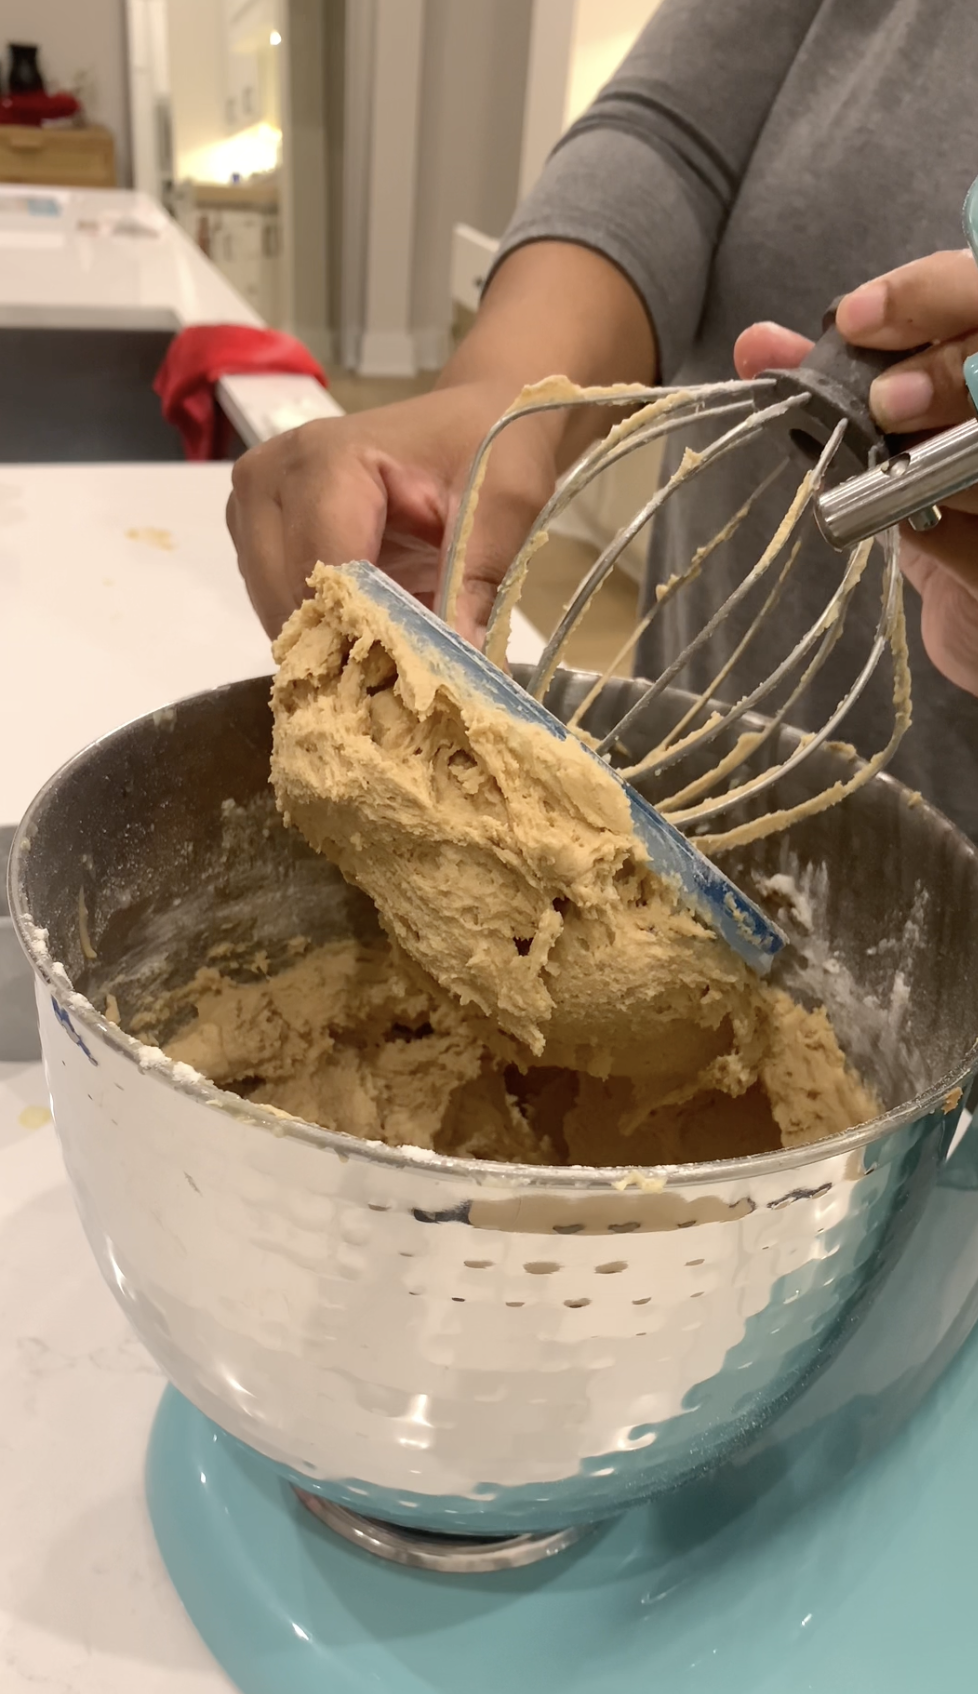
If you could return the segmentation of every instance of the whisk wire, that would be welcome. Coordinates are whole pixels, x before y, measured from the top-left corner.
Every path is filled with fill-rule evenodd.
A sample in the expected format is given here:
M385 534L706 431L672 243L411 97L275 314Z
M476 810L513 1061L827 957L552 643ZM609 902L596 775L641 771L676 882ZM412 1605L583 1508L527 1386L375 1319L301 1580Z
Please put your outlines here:
M897 531L884 534L881 607L866 660L820 728L805 736L789 756L737 781L737 772L769 741L810 686L840 639L848 609L865 574L873 542L862 542L850 552L834 590L790 651L732 705L719 704L718 692L763 628L768 628L802 548L799 532L847 431L841 418L787 505L783 519L753 565L687 643L670 659L600 742L594 743L583 727L588 709L666 605L702 574L705 563L734 533L789 462L783 458L689 562L657 588L655 601L577 707L568 725L605 757L622 752L633 723L651 708L765 580L764 598L710 681L640 762L619 768L624 779L657 778L734 731L737 739L710 766L655 802L672 823L694 834L703 849L714 853L773 832L852 793L887 763L909 724L910 692ZM701 450L685 449L676 468L601 552L566 605L526 687L542 702L569 641L626 548L671 500L713 464L764 432L785 431L805 441L807 430L791 423L791 412L808 405L808 394L799 390L769 401L775 378L763 377L750 384L731 382L686 389L620 385L582 390L560 377L527 388L488 433L472 465L449 547L438 607L440 616L452 622L489 453L500 433L518 418L549 410L595 405L632 409L580 458L541 511L503 579L489 622L485 655L504 665L511 618L533 557L548 539L548 527L596 476L648 443L692 425L715 424L721 431ZM756 799L792 772L833 735L866 688L887 649L891 653L894 712L891 738L851 777L790 808L755 815L715 833L703 833L706 822ZM769 702L785 683L788 689L776 707L758 726L740 727L748 714ZM768 574L783 559L773 581Z
M894 717L893 730L885 746L857 767L852 779L816 793L802 803L735 826L719 834L697 836L697 844L707 853L721 852L781 830L840 801L863 786L888 764L910 724L910 677L901 576L897 562L898 531L890 530L881 538L887 558L883 588L883 609L869 654L859 674L826 722L798 745L790 756L724 797L727 805L758 795L791 773L832 737L870 681L884 652L890 650L893 665ZM679 812L670 820L680 826L690 821Z
M769 570L790 540L800 518L809 505L819 485L820 473L830 461L841 439L843 425L833 433L816 466L804 476L789 505L781 524L753 567L693 638L637 699L632 706L597 746L598 755L608 752L623 736L640 715L654 702L683 670Z
M568 720L568 727L575 729L580 726L590 707L613 676L622 674L621 668L664 607L685 587L700 575L705 564L715 551L735 534L756 503L787 467L788 460L782 460L752 493L730 520L706 543L697 550L689 564L683 571L674 574L666 583L657 585L651 606L641 618L605 669L595 680ZM715 681L718 685L755 633L751 627ZM670 732L668 740L677 735L699 708L695 705Z
M503 664L508 643L512 611L517 603L531 558L548 539L551 524L594 479L620 463L622 459L689 424L694 409L683 406L661 419L658 404L651 404L617 428L628 430L611 450L607 450L607 440L596 443L563 479L533 525L500 585L488 623L485 650L491 661ZM620 555L653 515L647 511L629 524L627 535L619 531L620 548L608 559L600 577L579 586L579 592L589 598L606 578ZM742 399L717 406L700 406L695 412L697 422L711 421L751 409ZM652 414L651 421L640 422Z
M627 546L678 491L744 442L745 436L755 432L757 419L779 420L802 403L800 397L790 397L761 412L754 412L725 431L700 452L687 450L675 472L602 552L573 597L548 642L526 687L534 699L543 700L567 642L586 612L597 590L608 576ZM603 742L600 751L613 744L617 730Z
M700 413L712 400L727 397L742 406L755 394L772 389L774 380L762 377L747 385L735 380L698 386L693 389L656 387L640 384L618 384L580 388L563 377L553 377L526 387L488 431L474 458L462 493L436 601L436 614L450 625L454 625L468 542L474 525L480 491L491 450L500 433L519 418L557 410L597 405L636 408L658 415L680 410L689 415ZM614 450L623 435L642 425L634 412L595 446L598 455Z
M750 751L754 752L770 738L805 691L840 637L842 630L841 620L836 616L814 624L774 674L727 713L717 715L716 721L698 743L699 747L706 746L720 731L731 728L786 675L822 633L822 639L814 655L778 709L767 719L763 730L752 732ZM732 762L729 754L710 770L664 801L660 809L674 818L687 801L715 786L741 758ZM682 813L686 820L701 819L727 809L735 803L739 790L730 790L724 795ZM845 606L861 577L870 549L865 545L852 553L852 571L845 595L836 597L836 606ZM682 758L693 748L691 742L682 749ZM656 769L662 770L670 761L664 760ZM633 770L627 774L630 780L637 773Z

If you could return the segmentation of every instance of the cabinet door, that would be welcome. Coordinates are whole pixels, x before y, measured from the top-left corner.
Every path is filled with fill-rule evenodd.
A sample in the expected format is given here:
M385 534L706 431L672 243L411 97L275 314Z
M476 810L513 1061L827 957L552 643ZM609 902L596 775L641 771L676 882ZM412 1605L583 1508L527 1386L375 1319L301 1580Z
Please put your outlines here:
M231 51L256 51L269 45L272 32L281 32L281 15L279 0L225 0L225 20L226 38Z
M281 272L282 266L280 246L279 221L277 213L269 213L262 217L260 279L260 297L257 303L257 308L265 322L274 327L281 327Z
M261 310L261 219L258 214L225 207L212 218L210 259L226 279L256 310Z
M262 216L258 211L242 211L227 214L229 222L233 216L234 222L236 250L239 258L250 262L260 259L262 255Z
M96 126L75 130L12 125L0 126L0 182L38 183L77 188L110 188L116 185L113 138L109 131Z
M227 128L232 131L248 127L260 121L262 114L259 62L256 54L230 51L227 58L228 80L226 111Z

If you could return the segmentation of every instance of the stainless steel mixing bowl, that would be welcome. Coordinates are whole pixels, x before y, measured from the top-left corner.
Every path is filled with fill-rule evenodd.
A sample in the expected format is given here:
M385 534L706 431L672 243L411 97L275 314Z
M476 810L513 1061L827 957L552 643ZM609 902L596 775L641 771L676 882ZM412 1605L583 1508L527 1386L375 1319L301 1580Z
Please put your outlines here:
M373 928L372 910L276 820L268 795L268 681L262 678L201 696L129 725L81 754L51 781L29 810L11 858L11 907L36 974L43 1045L58 1130L83 1223L106 1280L141 1338L180 1391L227 1431L275 1461L306 1488L358 1512L429 1530L488 1536L550 1530L605 1517L714 1463L748 1438L823 1365L901 1252L946 1153L962 1088L975 1068L978 1024L978 853L947 821L888 779L879 779L842 807L727 861L748 891L774 900L794 944L780 968L790 987L828 1006L844 1044L892 1109L877 1121L815 1147L626 1178L620 1170L504 1167L394 1151L279 1117L218 1090L122 1033L93 1010L111 986L126 1020L151 993L188 979L214 937L253 938L277 965L297 931L317 940ZM825 749L804 769L805 787L849 773L849 753ZM550 699L566 715L588 680L563 672ZM601 698L610 723L634 685L624 682ZM650 744L655 723L636 725L634 747ZM788 804L800 790L788 779L774 801Z

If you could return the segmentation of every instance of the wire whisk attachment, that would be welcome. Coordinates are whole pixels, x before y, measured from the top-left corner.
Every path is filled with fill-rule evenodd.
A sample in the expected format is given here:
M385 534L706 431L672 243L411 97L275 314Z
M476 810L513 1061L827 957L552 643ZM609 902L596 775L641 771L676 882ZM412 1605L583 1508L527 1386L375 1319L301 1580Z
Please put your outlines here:
M671 476L653 492L602 551L567 604L525 688L542 702L571 640L626 548L670 502L679 499L719 461L765 435L778 446L771 469L679 572L658 585L651 605L577 708L569 725L630 782L640 781L660 812L710 854L774 832L845 798L888 764L910 722L910 681L896 530L882 534L876 630L847 688L823 720L789 755L759 770L756 755L804 698L838 643L856 595L872 591L869 568L874 538L861 540L845 554L834 577L827 570L825 601L801 636L784 652L779 651L777 609L793 588L805 525L814 522L813 505L840 464L847 471L873 462L880 447L865 407L849 393L840 397L813 360L811 368L689 388L650 388L635 384L582 389L557 376L525 389L487 434L473 462L451 542L437 611L452 626L488 456L500 433L521 416L583 406L629 407L629 412L581 457L542 509L500 585L488 623L485 656L504 666L511 619L533 562L555 521L588 484L639 449L681 431L710 424L717 431L705 447L687 446ZM678 645L625 714L597 741L587 733L586 716L612 678L631 668L637 645L674 600L708 573L763 495L784 484L783 516L754 561L690 638ZM889 740L846 781L819 790L791 809L759 810L756 801L837 734L886 654L891 658L893 719ZM628 762L628 729L657 704L673 698L693 662L711 677L639 761ZM709 665L718 632L732 618L739 632L732 649ZM752 661L758 674L747 690L729 702L732 673ZM763 713L763 727L743 720Z

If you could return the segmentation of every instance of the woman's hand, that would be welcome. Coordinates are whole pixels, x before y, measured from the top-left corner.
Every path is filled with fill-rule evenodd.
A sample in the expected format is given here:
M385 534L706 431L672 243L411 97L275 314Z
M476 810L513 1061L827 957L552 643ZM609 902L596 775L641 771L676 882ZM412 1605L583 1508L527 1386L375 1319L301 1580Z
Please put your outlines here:
M429 395L379 409L305 425L246 453L234 466L228 523L251 600L267 632L274 636L305 594L307 578L318 559L330 565L366 558L429 602L434 594L472 458L486 433L525 385L559 372L582 386L653 380L656 363L654 337L641 300L623 274L600 254L574 244L540 241L509 253L492 279L472 330ZM601 409L588 407L519 418L499 436L489 460L458 605L458 626L465 637L480 643L498 584L563 470L593 437L606 431L614 417Z
M968 250L936 253L872 280L843 298L837 310L837 327L853 344L894 351L932 342L925 352L897 364L876 379L869 394L876 422L888 433L920 434L943 428L975 416L963 379L963 360L978 349L978 267ZM922 640L934 665L955 684L978 696L978 516L978 489L970 489L942 506L942 522L922 535L902 525L901 567L922 598ZM754 324L739 337L734 354L738 374L747 380L765 369L798 365L812 344L807 339L776 324Z
M513 398L513 389L484 383L454 386L398 404L337 419L314 421L251 450L235 463L227 520L251 600L267 632L274 637L306 593L306 581L317 559L331 565L366 558L431 605L471 460L488 429ZM465 584L458 608L459 627L469 639L479 639L499 580L556 483L555 436L533 420L520 420L502 434L492 453L480 501L480 517L468 552Z

